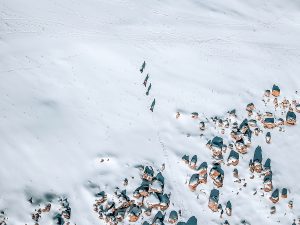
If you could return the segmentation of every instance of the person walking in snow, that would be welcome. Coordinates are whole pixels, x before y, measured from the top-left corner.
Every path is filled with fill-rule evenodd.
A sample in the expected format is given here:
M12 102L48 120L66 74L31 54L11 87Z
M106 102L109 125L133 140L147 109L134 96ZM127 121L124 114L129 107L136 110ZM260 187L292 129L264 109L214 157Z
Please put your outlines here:
M151 111L153 112L155 104L155 97L151 105L150 110Z
M144 86L146 87L148 79L149 79L149 74L147 74L145 79L143 83Z
M148 96L151 88L152 86L151 82L147 90L146 95Z
M144 61L141 67L140 71L142 74L144 70L146 65L146 62Z

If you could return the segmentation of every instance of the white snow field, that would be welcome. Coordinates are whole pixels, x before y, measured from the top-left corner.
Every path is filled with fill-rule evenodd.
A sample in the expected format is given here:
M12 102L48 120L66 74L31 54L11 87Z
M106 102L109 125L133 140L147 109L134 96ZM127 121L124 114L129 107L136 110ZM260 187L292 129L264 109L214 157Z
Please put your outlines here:
M299 101L300 71L300 2L296 0L254 0L248 1L226 0L183 0L0 0L0 211L4 211L7 225L35 224L30 215L38 206L27 201L32 197L35 202L46 203L50 196L68 198L72 211L70 224L84 225L107 224L93 211L94 193L102 191L112 194L116 186L123 189L123 178L128 178L129 182L126 188L129 195L140 183L138 165L148 165L158 170L164 162L165 193L171 192L171 204L168 210L183 210L179 221L185 222L192 216L196 216L198 225L222 224L226 219L231 224L241 224L243 219L252 225L292 224L300 215L300 126L285 127L285 132L272 129L272 144L266 144L264 134L253 138L249 153L241 156L238 168L241 177L246 179L247 187L234 182L232 175L233 167L222 166L225 172L224 186L220 189L220 202L223 206L230 199L233 208L231 217L212 212L207 205L210 190L215 186L208 177L208 183L199 185L195 192L191 192L186 183L194 172L180 160L183 154L198 155L199 162L206 161L211 169L211 152L205 147L207 140L218 134L228 144L229 138L212 129L201 137L198 125L200 119L226 115L228 110L236 109L240 120L246 117L245 106L252 101L262 112L275 109L266 107L261 100L265 89L271 89L273 84L277 84L281 89L280 101L285 97ZM288 197L275 204L277 213L270 215L270 207L274 205L268 198L270 193L260 197L261 179L257 177L251 181L248 164L258 144L263 148L263 162L268 158L272 159L273 182L274 188L289 188ZM142 84L147 73L152 86L149 96L145 95L146 89ZM38 224L55 224L50 215L43 214ZM154 214L135 223L123 222L127 224L142 224L143 220L151 221ZM199 120L192 120L189 114L194 111L199 113ZM149 109L154 97L156 102L153 114ZM141 74L139 69L145 59L146 63L145 71ZM294 200L294 209L287 208L290 200ZM176 120L176 111L182 112L180 119ZM253 195L256 188L259 194Z

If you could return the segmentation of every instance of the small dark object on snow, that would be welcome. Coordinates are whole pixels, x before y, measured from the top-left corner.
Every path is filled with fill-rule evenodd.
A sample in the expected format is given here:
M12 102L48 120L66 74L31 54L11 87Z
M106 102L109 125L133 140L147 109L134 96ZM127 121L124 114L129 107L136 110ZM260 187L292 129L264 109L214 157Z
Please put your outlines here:
M148 87L146 94L148 96L152 86L151 82L150 85Z
M177 212L173 210L174 211L171 211L169 215L168 222L172 224L176 223L178 220L178 213Z
M145 79L143 83L144 86L146 87L148 79L149 79L149 74L147 74Z
M276 85L274 84L272 88L272 94L274 97L278 97L280 94L280 88Z
M155 104L156 103L155 98L154 99L151 104L150 111L152 111L153 112Z
M144 61L141 67L140 71L142 74L144 70L146 65L146 62Z
M266 134L266 143L268 143L268 145L271 141L271 134L272 133L268 132Z
M287 192L288 192L286 188L283 188L281 192L281 197L283 198L287 198Z
M279 200L279 191L280 190L276 189L275 190L272 194L270 198L270 199L273 203L277 203Z
M188 155L184 155L182 158L183 162L186 162L184 163L189 164L189 156Z

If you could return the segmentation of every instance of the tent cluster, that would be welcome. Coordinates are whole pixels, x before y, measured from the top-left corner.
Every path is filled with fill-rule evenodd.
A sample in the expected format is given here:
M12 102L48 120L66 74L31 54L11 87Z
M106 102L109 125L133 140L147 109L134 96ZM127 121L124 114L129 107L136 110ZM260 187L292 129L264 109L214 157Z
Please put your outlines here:
M151 166L140 166L141 172L140 176L141 178L141 183L133 192L132 197L128 197L126 190L121 190L117 187L113 195L108 195L103 191L96 194L96 198L94 206L94 211L99 214L100 219L111 225L116 225L125 221L132 222L138 222L143 215L150 216L155 212L154 217L151 223L145 222L142 224L163 225L166 221L171 224L178 222L178 212L172 210L167 217L165 211L170 207L170 194L164 193L165 179L161 172L155 173Z

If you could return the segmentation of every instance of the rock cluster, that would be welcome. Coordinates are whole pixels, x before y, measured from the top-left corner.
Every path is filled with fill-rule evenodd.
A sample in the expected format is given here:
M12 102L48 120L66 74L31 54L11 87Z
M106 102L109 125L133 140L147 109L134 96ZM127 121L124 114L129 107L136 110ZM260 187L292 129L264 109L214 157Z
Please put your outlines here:
M55 220L55 224L62 225L69 225L72 223L70 222L71 216L71 208L67 198L60 198L58 199L58 203L56 206L53 201L52 203L48 202L49 203L43 204L45 205L36 209L35 209L31 216L33 221L35 222L35 225L39 225L39 222L43 215L48 214L48 217L51 210L52 211L53 211L51 215L53 220L54 222ZM29 201L33 205L33 201L31 197Z
M199 122L200 137L206 137L206 135L211 135L211 130L217 131L218 135L207 141L206 147L210 150L212 158L212 165L209 171L209 176L213 181L215 188L222 188L224 179L224 172L221 165L234 166L238 166L241 156L248 153L252 148L253 138L265 132L265 140L267 144L271 144L272 140L271 130L276 128L280 131L284 132L284 126L292 126L296 124L296 116L295 112L300 113L300 104L295 100L291 100L281 97L281 91L278 85L273 85L272 90L266 90L263 97L263 102L269 109L273 107L274 112L267 111L263 112L256 107L252 102L246 105L246 112L247 116L240 121L235 110L228 111L226 117L220 117L216 116L209 119L200 117L198 113L192 112L192 118ZM249 168L252 174L249 179L254 179L256 173L262 179L263 185L262 190L267 193L269 192L272 194L269 198L274 204L278 202L280 198L287 198L288 191L287 188L283 188L280 196L280 189L273 190L271 163L271 159L267 159L263 165L262 150L261 146L257 146L254 151L254 155L249 164ZM189 187L191 191L195 191L198 185L207 182L207 162L202 174L199 172L201 166L197 167L198 156L194 155L190 160L188 155L184 155L182 159L189 167L198 172L191 175L189 182ZM208 206L213 212L221 211L222 215L222 209L218 203L219 195L219 190L213 189L210 194ZM232 173L239 184L242 180L239 176L239 171L235 168ZM224 142L224 137L229 137L229 143ZM276 213L276 208L272 206L271 213ZM289 208L293 208L293 202L289 201ZM225 155L229 148L229 153L226 160ZM230 202L230 214L232 208ZM248 185L245 182L243 186ZM205 178L204 180L201 175Z
M141 223L144 219L144 216L149 217L155 215L151 223L144 221L143 224L162 225L166 223L173 224L177 222L179 216L176 210L172 210L167 217L166 212L170 205L170 194L164 193L165 179L161 172L156 173L151 166L140 166L141 172L140 176L141 180L141 184L133 191L132 195L128 195L126 189L122 190L116 187L114 194L108 194L103 191L96 194L96 199L94 205L94 211L98 214L100 219L111 225L116 225L125 221ZM126 186L129 184L127 179Z

